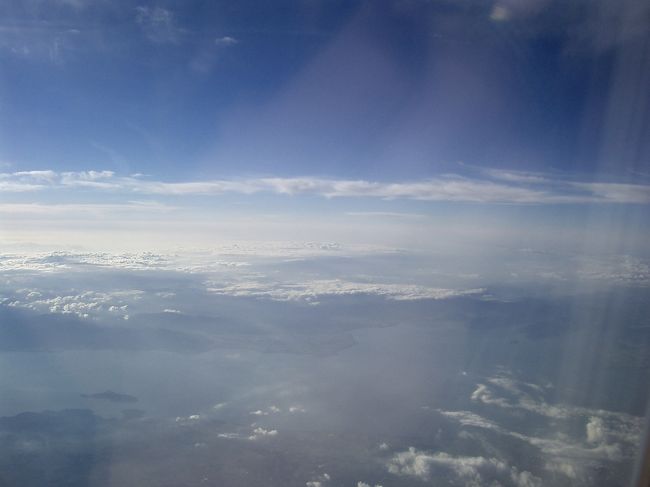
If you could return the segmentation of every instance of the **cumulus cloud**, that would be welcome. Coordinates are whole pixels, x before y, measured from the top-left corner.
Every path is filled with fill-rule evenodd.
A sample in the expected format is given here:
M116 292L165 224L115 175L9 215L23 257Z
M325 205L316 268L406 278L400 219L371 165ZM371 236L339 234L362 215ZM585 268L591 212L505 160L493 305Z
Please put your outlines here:
M201 419L201 415L197 414L191 414L193 415L183 416L179 416L175 418L175 422L180 425L190 425L199 422Z
M331 479L330 475L326 473L323 473L318 476L314 479L306 482L306 487L324 487Z
M396 453L387 463L388 472L398 475L412 476L424 481L431 479L435 470L435 476L444 474L451 477L452 483L472 487L477 487L487 485L512 485L516 487L539 487L543 484L540 478L527 471L522 471L495 457L471 456L454 456L444 452L427 452L410 447L408 450Z
M264 241L227 241L213 243L209 249L185 249L181 252L170 252L164 253L147 251L139 252L76 252L72 251L22 252L0 253L0 271L64 271L85 269L92 270L98 267L134 270L169 270L193 273L205 273L251 267L248 258L307 258L331 255L351 257L395 252L395 249L372 245L345 245L334 242ZM162 297L172 296L167 292Z
M92 270L98 268L133 270L170 270L193 273L200 273L249 266L249 263L241 260L237 257L226 259L219 256L226 252L232 252L227 246L223 251L217 248L204 252L191 252L187 251L180 254L165 254L146 251L140 252L109 253L105 252L70 252L66 251L40 252L25 254L6 253L0 255L0 271L41 271L46 272L80 270ZM254 244L249 244L247 248L253 253ZM163 297L171 297L168 293Z
M604 423L602 418L594 416L592 416L589 420L586 426L587 441L591 443L602 443L605 439L605 428Z
M269 437L273 437L277 435L278 431L274 429L271 430L260 427L256 427L252 432L252 433L249 437L248 436L249 440L257 440L261 438Z
M30 254L0 254L0 271L47 271L80 269L85 266L96 266L127 269L153 269L165 267L169 268L170 261L164 256L150 252L124 253L84 252L86 253L55 251L53 252L38 252Z
M454 481L470 487L485 485L490 481L499 478L509 478L515 485L524 486L526 481L533 482L538 479L528 472L522 473L516 469L509 467L507 463L493 457L488 458L480 456L453 456L443 452L434 453L423 451L410 447L408 450L396 453L387 463L388 472L398 475L413 476L425 481L430 479L434 470L444 471L453 477ZM541 483L533 484L528 485L541 485Z
M72 314L84 319L98 316L105 313L120 316L124 319L128 319L127 312L131 301L137 300L142 291L138 290L126 290L111 292L86 291L78 293L66 294L60 294L52 296L45 296L45 290L38 291L26 289L16 291L15 298L4 298L5 304L11 307L25 308L40 312L46 312L58 314Z
M531 472L527 471L519 471L515 467L511 467L510 474L513 484L517 487L540 487L543 485L542 480L538 477L534 476Z
M536 424L545 424L549 434L543 437L532 435L528 432L513 430L498 422L469 411L449 411L437 410L440 414L464 427L479 428L526 443L539 451L547 472L567 477L579 485L588 485L590 476L589 472L604 462L632 461L637 453L643 424L643 419L628 414L561 404L550 404L543 399L548 387L518 381L504 374L486 379L487 384L478 384L471 396L472 401L497 408L515 415L526 413L537 415ZM400 471L422 472L435 463L428 455L418 456L409 451L401 457L403 466ZM511 479L518 486L537 486L539 479L528 472L510 471ZM575 431L577 427L582 427L585 434L573 437L565 433L555 431L558 420L566 426L565 431ZM503 420L503 413L497 416ZM393 464L393 469L399 468Z

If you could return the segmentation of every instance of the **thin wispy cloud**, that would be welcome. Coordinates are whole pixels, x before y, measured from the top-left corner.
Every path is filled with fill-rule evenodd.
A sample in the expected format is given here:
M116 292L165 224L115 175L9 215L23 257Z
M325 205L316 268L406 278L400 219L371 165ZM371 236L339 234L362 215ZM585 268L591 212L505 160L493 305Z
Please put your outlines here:
M500 172L490 173L485 178L448 175L417 181L393 182L305 177L281 177L222 179L174 182L162 181L139 176L120 176L111 171L54 172L48 171L26 171L0 174L0 192L23 192L47 189L87 189L125 193L153 195L219 195L229 193L247 194L268 193L283 195L316 195L328 198L375 198L387 200L402 199L426 201L527 204L588 204L597 203L650 204L650 185L609 182L584 182L551 178L547 176Z
M215 39L215 45L220 46L220 47L231 46L239 43L239 42L236 38L229 36L225 36Z
M182 31L177 26L175 20L174 15L171 11L161 7L157 7L137 6L135 20L140 26L145 35L151 42L161 44L178 42L180 36Z

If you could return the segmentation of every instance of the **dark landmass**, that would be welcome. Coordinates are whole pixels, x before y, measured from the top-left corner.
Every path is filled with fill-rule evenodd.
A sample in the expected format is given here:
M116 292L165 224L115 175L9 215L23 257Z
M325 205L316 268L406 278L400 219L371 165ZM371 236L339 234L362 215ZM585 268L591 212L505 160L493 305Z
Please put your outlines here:
M122 413L122 418L120 419L126 420L142 419L145 415L145 411L144 410L136 409L125 409L121 411Z
M264 353L282 353L331 355L357 344L351 334L342 331L325 333L313 330L309 333L295 333L291 330L277 328L269 332L251 332L249 328L244 328L242 333L234 333L231 327L222 327L214 324L211 330L206 324L202 329L194 325L190 331L169 328L171 320L164 321L164 328L160 328L160 323L138 323L142 326L108 325L89 323L71 315L37 314L0 306L0 352L23 351L45 352L71 350L115 350L144 351L161 350L182 353L202 353L217 349L255 350Z
M100 393L86 394L79 395L84 398L103 400L116 403L134 403L138 401L137 397L127 394L122 394L108 390Z

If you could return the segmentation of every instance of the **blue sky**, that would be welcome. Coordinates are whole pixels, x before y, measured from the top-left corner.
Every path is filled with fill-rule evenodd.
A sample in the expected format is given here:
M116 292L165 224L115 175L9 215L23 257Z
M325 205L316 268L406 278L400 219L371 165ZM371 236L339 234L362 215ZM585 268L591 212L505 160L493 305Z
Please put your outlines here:
M646 89L649 75L642 62L648 37L647 6L642 1L608 2L501 1L301 2L113 2L76 0L1 2L0 7L0 172L0 198L5 205L36 205L95 204L155 205L209 207L233 215L246 206L285 212L296 207L348 212L431 213L459 204L596 206L631 205L636 213L650 202ZM5 206L5 213L16 213L18 207Z
M650 3L646 0L155 0L0 0L0 370L0 483L18 485L131 485L159 483L280 486L500 485L513 487L623 485L632 474L646 412L650 302Z

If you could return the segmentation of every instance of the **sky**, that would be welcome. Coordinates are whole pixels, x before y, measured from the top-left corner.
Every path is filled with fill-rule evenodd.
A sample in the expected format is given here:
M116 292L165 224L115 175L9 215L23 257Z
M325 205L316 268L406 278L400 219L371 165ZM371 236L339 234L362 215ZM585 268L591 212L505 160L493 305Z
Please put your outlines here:
M248 1L0 0L0 485L60 485L86 487L178 485L317 487L462 486L466 487L627 486L634 479L648 413L650 317L650 4L642 0L348 0Z
M117 210L149 220L174 213L171 208L186 208L204 223L206 211L222 220L265 211L294 220L324 213L413 214L448 214L472 204L504 216L504 206L550 206L573 219L588 206L592 213L627 205L626 212L642 214L650 199L648 105L647 30L648 7L644 1L555 2L548 0L489 2L462 1L334 2L88 2L79 0L1 2L0 37L0 211L25 220L39 216L52 222L52 213L97 212L109 220ZM547 210L532 210L533 219Z

